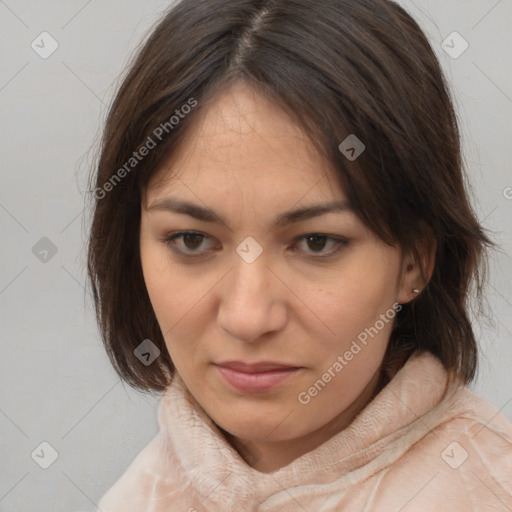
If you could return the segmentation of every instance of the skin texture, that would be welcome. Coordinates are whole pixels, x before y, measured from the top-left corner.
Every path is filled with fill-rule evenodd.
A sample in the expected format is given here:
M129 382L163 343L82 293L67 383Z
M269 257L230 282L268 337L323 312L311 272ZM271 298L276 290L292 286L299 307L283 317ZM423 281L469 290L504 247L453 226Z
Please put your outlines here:
M346 198L329 163L322 159L302 131L276 105L240 81L218 96L191 126L180 147L155 174L142 201L140 248L144 279L157 318L176 369L198 403L224 432L227 439L254 469L264 472L274 471L315 448L346 427L377 391L380 368L392 328L391 320L306 404L300 403L297 395L308 390L345 353L360 333L371 326L397 303L405 303L414 298L413 288L420 287L420 265L398 248L386 245L349 210L332 213L277 228L271 227L275 218L287 210ZM248 362L274 361L302 368L274 390L263 393L241 393L227 384L213 363L232 360ZM200 221L185 214L146 209L163 197L185 200L217 212L228 224ZM250 235L264 251L249 264L235 250ZM299 238L313 233L348 239L337 254L322 259L318 257L337 249L335 240ZM202 233L206 238L177 238L172 246L164 243L167 236L189 230ZM177 255L170 247L203 256Z

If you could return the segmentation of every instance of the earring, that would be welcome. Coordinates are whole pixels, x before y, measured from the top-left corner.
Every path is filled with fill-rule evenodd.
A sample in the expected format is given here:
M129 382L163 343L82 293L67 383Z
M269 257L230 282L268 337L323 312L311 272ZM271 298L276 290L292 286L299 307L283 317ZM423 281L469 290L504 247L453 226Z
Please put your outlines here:
M416 288L415 287L412 291L413 293L418 294L420 293L420 290Z

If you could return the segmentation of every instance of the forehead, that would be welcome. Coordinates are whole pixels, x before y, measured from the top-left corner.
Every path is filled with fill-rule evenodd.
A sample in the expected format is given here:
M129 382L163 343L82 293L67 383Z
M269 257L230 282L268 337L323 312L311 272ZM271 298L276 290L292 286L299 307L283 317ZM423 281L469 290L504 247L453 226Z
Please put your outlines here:
M150 180L147 192L148 203L186 184L199 194L211 194L223 189L250 192L251 196L261 193L284 199L288 196L294 196L298 202L303 195L314 189L315 197L344 198L330 163L320 155L301 127L286 114L277 103L260 94L243 82L237 82L228 89L220 93L197 114L177 148Z

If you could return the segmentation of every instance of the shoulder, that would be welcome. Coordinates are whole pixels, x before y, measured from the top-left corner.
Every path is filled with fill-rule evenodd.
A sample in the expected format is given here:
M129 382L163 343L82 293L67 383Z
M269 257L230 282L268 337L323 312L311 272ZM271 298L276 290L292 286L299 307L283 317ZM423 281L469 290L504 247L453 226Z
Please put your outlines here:
M460 388L448 402L451 412L446 423L440 425L436 430L444 439L453 439L455 443L460 439L460 444L468 454L467 459L470 463L467 467L471 467L473 463L484 471L494 474L498 481L504 481L508 486L508 491L512 493L512 425L498 409L483 398L476 395L466 388ZM502 474L504 478L500 478Z
M442 402L437 410L418 419L428 429L426 435L414 444L382 476L381 487L388 499L392 499L392 493L403 504L408 503L404 510L463 510L468 512L484 510L512 510L512 424L492 405L466 388L461 387Z
M107 492L102 498L98 506L98 510L105 512L124 512L128 510L144 510L153 492L158 474L159 462L159 456L161 452L162 437L159 433L140 451L122 475Z

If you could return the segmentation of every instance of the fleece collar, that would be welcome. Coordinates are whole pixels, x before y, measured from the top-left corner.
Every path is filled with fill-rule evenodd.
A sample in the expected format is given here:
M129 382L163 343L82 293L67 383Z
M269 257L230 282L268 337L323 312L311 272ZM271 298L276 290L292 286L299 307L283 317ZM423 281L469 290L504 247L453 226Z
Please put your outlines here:
M164 394L158 412L158 419L161 431L175 456L183 482L194 488L198 495L228 507L243 503L275 501L282 492L289 496L315 493L315 486L334 486L338 489L350 487L391 465L407 450L446 417L447 402L442 400L447 387L447 372L436 357L428 353L415 353L388 383L359 414L348 427L311 452L305 454L284 467L271 473L262 473L251 468L230 445L214 422L210 419L192 396L177 373Z

